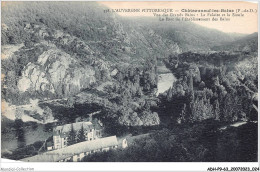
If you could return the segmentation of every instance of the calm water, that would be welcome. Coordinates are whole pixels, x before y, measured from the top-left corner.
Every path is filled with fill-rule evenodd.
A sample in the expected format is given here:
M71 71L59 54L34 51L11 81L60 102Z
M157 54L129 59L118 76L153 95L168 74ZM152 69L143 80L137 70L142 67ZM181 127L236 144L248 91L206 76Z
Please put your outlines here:
M51 136L52 136L52 127L51 127L47 125L40 124L36 124L32 126L26 126L18 130L12 129L13 130L9 130L1 135L1 147L2 151L11 150L13 150L19 147L25 147L23 146L32 144L37 141L43 141Z
M158 94L163 93L171 87L172 87L174 81L176 81L176 80L175 76L171 73L165 73L163 74L159 74L158 83L158 88L157 95L160 95Z

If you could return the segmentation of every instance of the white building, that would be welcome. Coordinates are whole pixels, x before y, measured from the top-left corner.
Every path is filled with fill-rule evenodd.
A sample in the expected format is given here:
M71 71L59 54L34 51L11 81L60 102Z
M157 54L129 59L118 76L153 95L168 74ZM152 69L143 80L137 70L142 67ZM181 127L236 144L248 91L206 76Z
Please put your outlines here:
M58 149L63 148L67 146L68 138L69 134L73 127L74 133L75 131L75 136L77 136L80 130L83 126L83 130L85 135L85 140L88 141L94 140L102 137L102 127L97 122L95 125L90 122L76 122L78 123L67 124L62 126L58 126L53 129L53 149Z
M20 160L20 161L29 162L66 162L70 161L77 162L81 161L84 157L88 155L96 152L107 151L111 149L116 149L118 146L118 142L116 136L109 136L111 137L107 137L98 139L91 141L87 141L78 143L59 149L47 152L41 154L26 158Z

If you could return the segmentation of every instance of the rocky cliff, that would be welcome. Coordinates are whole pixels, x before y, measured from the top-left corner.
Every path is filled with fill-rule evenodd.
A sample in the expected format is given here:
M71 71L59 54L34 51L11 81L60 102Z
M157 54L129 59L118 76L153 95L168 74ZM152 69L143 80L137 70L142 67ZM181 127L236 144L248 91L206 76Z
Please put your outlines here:
M18 87L19 91L23 92L28 91L50 92L57 95L62 96L66 96L73 95L79 92L83 88L88 88L91 84L96 82L94 68L88 65L81 66L76 60L66 53L58 49L53 48L46 51L38 57L38 60L34 63L29 62L24 68L21 72L22 74L18 81Z

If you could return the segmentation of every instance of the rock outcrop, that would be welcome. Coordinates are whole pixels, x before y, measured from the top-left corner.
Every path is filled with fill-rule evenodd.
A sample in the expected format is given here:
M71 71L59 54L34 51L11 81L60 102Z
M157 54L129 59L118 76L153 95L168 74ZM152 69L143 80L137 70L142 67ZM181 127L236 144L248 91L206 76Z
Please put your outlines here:
M79 91L84 88L88 88L91 84L96 82L94 69L88 65L82 65L73 58L68 54L58 49L50 49L39 56L37 62L33 63L28 63L22 71L22 75L18 82L18 87L21 92L29 91L50 92L59 96L66 96L73 95Z

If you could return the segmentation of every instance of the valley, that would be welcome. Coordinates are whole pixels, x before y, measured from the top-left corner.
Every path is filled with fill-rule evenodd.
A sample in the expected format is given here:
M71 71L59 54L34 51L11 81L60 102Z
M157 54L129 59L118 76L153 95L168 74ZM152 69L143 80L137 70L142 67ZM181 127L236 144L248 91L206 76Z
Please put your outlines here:
M21 159L37 155L49 151L47 142L54 142L54 129L58 126L64 126L68 124L86 122L102 124L103 137L117 136L121 145L124 139L129 139L129 144L127 148L93 154L80 160L84 161L110 161L148 162L152 161L175 162L227 162L240 161L253 162L257 161L258 79L257 69L258 33L254 33L246 35L225 33L214 29L206 28L189 21L167 22L162 23L151 17L123 17L113 13L104 13L107 7L95 2L31 2L29 6L27 2L9 3L3 10L2 31L2 91L1 150L2 157L11 159L15 158ZM250 141L246 142L247 136Z

